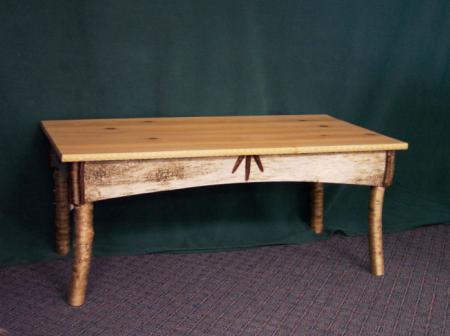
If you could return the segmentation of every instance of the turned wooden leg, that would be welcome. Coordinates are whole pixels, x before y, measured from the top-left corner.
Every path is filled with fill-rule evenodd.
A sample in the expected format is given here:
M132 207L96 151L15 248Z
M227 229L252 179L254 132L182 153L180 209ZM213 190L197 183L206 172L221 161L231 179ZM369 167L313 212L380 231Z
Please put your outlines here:
M384 259L383 252L382 229L382 212L385 187L372 187L371 191L369 209L369 248L371 267L371 273L377 276L381 276L384 275Z
M68 296L68 303L73 306L79 306L83 304L85 300L86 291L92 253L92 244L94 235L93 224L93 204L90 203L75 206L75 223L74 242L73 246L74 252L74 257L72 275Z
M56 248L56 252L60 255L65 255L69 253L70 249L70 209L68 189L67 172L66 167L60 164L59 167L55 168L53 172L54 188L55 214L55 228Z
M323 218L324 196L324 190L323 183L317 183L312 183L311 188L311 198L310 202L311 206L310 225L312 230L317 234L321 234L323 231Z

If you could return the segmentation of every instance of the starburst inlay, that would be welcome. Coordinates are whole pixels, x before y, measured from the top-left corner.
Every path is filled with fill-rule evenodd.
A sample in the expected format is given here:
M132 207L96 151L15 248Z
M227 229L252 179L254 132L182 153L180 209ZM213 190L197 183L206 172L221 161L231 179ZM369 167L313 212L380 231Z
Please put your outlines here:
M257 155L245 155L247 156L241 155L243 156L238 156L238 157L234 165L232 170L232 174L234 174L237 170L244 159L245 157L245 181L248 181L250 177L251 166L251 162L252 158L254 159L258 168L262 173L264 170L260 157Z

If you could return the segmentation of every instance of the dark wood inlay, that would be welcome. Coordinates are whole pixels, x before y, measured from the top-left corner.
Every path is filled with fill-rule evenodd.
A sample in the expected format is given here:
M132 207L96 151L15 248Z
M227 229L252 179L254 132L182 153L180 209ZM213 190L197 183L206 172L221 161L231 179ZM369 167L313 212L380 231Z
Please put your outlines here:
M232 170L233 175L234 174L240 165L243 160L245 156L238 156L238 157Z
M245 181L248 181L250 176L251 164L251 156L246 156L245 159Z
M264 170L260 157L258 155L254 155L253 157L258 167L261 172L264 172Z

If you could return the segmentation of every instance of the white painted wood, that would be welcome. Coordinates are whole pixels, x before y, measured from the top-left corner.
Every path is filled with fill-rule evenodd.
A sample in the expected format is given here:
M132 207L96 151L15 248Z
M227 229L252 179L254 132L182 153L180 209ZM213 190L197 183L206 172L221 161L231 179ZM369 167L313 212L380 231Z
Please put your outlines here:
M146 160L86 162L84 167L85 201L89 202L132 195L169 190L211 185L239 183L245 183L245 161L240 165L236 172L232 175L232 169L238 157L215 157L207 158L165 159ZM254 159L252 159L249 182L280 182L284 181L336 183L377 186L383 185L386 163L386 152L338 153L260 156L264 169L263 173L259 170Z

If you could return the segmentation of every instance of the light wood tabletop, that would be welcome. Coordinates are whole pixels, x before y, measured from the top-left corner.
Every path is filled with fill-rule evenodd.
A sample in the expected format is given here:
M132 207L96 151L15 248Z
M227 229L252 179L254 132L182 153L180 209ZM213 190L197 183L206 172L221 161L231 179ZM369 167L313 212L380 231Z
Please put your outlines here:
M407 143L388 137L327 115L265 115L263 116L232 116L141 118L113 119L59 120L41 121L42 127L62 162L151 159L251 155L261 155L376 151L408 149Z

